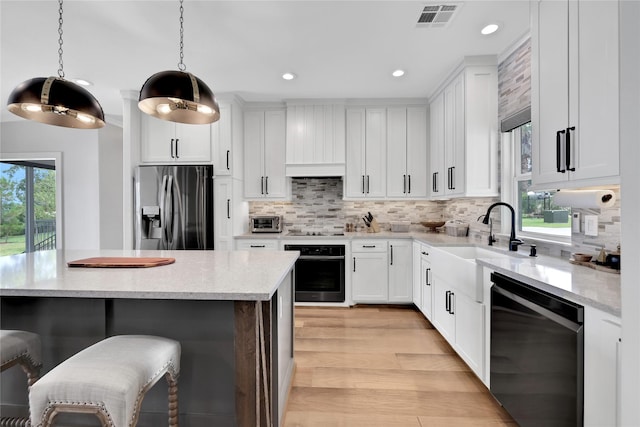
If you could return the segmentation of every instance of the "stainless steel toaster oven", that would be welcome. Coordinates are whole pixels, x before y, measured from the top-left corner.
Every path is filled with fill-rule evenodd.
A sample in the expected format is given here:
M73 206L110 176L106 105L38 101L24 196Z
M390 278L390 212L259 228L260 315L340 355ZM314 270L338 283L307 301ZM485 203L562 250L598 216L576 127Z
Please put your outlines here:
M250 216L250 228L252 233L278 233L282 232L282 216Z

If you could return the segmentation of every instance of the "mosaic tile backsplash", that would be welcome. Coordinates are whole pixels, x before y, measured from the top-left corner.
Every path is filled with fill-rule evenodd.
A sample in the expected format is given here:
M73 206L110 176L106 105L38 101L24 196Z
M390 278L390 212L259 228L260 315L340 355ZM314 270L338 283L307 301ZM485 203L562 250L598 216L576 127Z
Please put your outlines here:
M279 215L283 217L284 232L292 231L334 233L344 231L346 223L358 224L361 229L364 224L362 217L370 211L384 230L389 230L391 221L410 221L412 231L424 231L421 221L438 219L447 220L455 219L469 223L469 236L480 244L486 242L488 234L488 227L477 220L497 198L465 198L442 201L347 201L343 200L343 182L341 178L294 178L292 182L292 201L249 202L250 215ZM619 192L617 201L613 208L598 210L573 210L585 214L594 214L599 216L599 236L590 238L582 233L572 233L572 246L538 242L539 253L568 257L573 251L596 253L601 248L611 251L616 250L620 237L620 203ZM494 232L500 229L500 216L497 212L492 215L494 223ZM497 244L506 246L508 240L503 237Z

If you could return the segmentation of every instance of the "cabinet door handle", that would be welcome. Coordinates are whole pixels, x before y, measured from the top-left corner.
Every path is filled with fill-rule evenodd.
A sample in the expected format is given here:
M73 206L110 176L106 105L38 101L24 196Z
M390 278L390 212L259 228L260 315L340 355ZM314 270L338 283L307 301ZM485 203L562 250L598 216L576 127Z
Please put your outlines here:
M430 254L428 252L422 251L421 254L424 255L428 256Z
M412 193L411 192L411 175L409 175L411 174L407 175L408 179L408 194Z
M455 174L455 166L453 167L451 167L451 184L452 188L450 189L454 190L456 189Z
M267 195L269 194L268 189L268 176L266 176L265 179L265 194Z
M575 167L571 167L572 162L571 161L571 131L575 131L575 127L570 127L566 129L566 145L565 149L566 163L566 167L568 171L575 171Z
M450 313L450 297L451 291L446 291L445 296L445 308L448 313Z
M559 130L556 134L556 160L557 172L562 173L566 173L566 169L562 169L561 166L561 135L565 133L565 130Z
M450 300L449 305L449 311L451 315L453 315L455 314L454 310L455 300L455 296L454 292L450 292L449 297Z
M252 248L264 248L267 246L263 244L264 245L253 245L253 244L249 246Z
M429 268L428 267L425 271L426 279L426 284L427 286L431 286L430 279L430 273L431 269Z
M390 265L393 265L393 245L390 245Z
M407 194L407 178L406 180L407 175L403 175L403 193Z
M175 155L176 159L179 159L179 140L177 137L175 140Z
M437 182L438 172L434 172L432 175L432 189L434 193L438 192L437 186Z
M230 214L230 199L227 199L227 218L230 219L231 219Z
M366 176L362 175L362 193L365 194L365 177Z
M174 151L174 139L172 138L170 142L170 144L171 158L175 158Z
M447 189L451 190L452 189L452 169L450 166L447 170L447 175L448 173L447 180Z
M227 150L226 153L226 169L229 170L230 170L230 150Z
M371 176L367 175L367 189L366 193L369 194L370 192L370 177Z
M356 272L356 259L357 258L353 257L353 272Z
M261 194L264 195L264 176L261 176Z
M362 245L363 248L376 248L376 245Z

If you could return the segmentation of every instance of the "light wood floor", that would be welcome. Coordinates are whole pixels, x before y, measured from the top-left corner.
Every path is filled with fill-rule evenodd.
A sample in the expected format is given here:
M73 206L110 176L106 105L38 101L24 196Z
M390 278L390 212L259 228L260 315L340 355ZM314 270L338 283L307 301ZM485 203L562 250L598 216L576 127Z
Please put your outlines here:
M508 414L498 405L485 387L424 317L412 308L396 307L359 306L351 308L330 308L296 307L295 326L295 351L296 369L285 415L285 427L324 427L333 426L356 427L393 427L518 426Z

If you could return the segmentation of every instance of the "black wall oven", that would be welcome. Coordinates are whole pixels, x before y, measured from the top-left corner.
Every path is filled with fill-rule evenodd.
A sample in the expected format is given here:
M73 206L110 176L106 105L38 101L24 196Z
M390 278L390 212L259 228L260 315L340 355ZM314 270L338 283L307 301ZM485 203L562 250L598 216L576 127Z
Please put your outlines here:
M295 263L295 302L345 302L345 245L311 244L287 244L283 249L300 251L301 255Z

